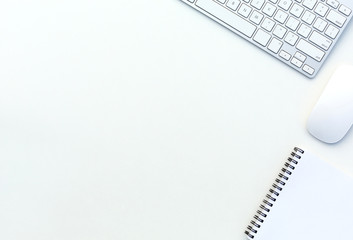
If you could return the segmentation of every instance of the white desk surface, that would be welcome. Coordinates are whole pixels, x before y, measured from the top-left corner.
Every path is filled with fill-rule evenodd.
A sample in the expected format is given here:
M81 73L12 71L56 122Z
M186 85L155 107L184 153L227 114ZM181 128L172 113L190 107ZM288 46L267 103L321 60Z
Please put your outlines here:
M353 29L348 29L315 79L308 79L177 0L133 1L94 0L88 1L79 0L35 1L3 1L0 10L0 238L8 240L78 240L143 240L244 239L243 231L293 146L300 146L313 152L347 172L353 174L353 131L337 145L323 144L310 136L305 129L306 119L336 66L341 63L353 63Z

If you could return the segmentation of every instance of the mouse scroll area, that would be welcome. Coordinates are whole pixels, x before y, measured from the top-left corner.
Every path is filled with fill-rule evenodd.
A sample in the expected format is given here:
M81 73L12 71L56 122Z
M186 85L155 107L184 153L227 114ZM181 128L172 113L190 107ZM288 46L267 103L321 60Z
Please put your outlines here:
M352 126L353 124L353 65L343 65L338 67L330 79L324 91L309 117L307 125L307 129L312 136L326 143L336 143L343 139Z

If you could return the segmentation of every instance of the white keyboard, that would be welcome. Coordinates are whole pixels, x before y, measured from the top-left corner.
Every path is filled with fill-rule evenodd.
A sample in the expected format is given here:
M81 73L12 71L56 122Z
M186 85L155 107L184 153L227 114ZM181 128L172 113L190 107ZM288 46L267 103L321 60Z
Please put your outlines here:
M288 65L310 78L315 76L339 38L349 22L352 16L353 0L345 0L341 1L331 0L181 0L221 24Z

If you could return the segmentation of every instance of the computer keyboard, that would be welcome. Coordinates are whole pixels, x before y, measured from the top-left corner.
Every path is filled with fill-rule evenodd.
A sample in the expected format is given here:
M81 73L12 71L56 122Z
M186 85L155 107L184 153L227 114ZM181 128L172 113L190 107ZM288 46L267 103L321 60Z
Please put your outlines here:
M221 0L181 0L221 24L296 70L310 78L315 76L336 43L352 17L353 0L344 0L342 1L330 0Z

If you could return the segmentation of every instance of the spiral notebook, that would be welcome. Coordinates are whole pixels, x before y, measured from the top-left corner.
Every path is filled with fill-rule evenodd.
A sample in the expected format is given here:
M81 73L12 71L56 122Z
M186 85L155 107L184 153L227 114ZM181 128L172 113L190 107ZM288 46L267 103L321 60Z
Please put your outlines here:
M353 178L347 175L325 162L316 157L308 152L298 148L294 148L287 161L285 161L284 165L246 230L245 233L249 239L268 240L311 240L315 239L324 240L330 240L353 239L353 234L351 230L353 222Z

